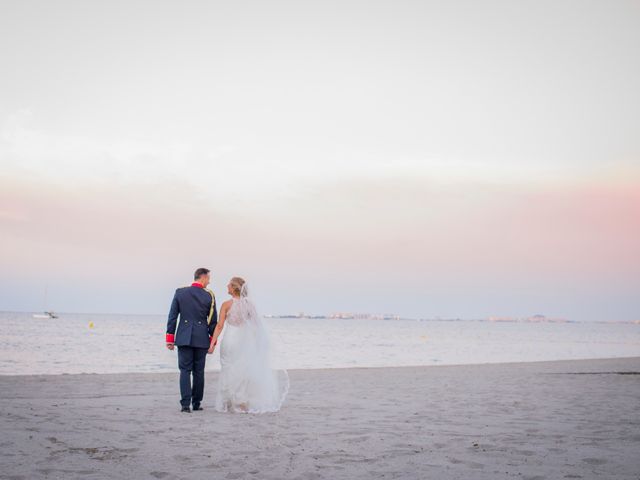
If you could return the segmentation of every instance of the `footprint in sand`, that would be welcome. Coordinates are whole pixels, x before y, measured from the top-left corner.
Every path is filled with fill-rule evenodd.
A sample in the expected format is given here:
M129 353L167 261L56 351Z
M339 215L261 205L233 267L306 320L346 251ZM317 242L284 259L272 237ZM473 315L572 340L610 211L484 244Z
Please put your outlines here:
M225 478L233 480L241 478L244 474L245 473L240 472L237 472L233 473L229 473Z

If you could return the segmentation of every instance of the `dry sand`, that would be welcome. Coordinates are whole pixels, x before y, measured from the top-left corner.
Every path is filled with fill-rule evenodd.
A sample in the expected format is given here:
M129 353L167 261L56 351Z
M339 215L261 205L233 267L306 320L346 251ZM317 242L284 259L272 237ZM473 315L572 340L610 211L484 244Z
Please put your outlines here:
M215 413L212 409L217 373L208 374L203 412L179 413L177 374L64 375L60 376L0 376L1 417L0 478L67 478L349 479L391 478L412 479L640 479L640 363L639 358L486 365L290 371L291 391L282 412L260 416Z

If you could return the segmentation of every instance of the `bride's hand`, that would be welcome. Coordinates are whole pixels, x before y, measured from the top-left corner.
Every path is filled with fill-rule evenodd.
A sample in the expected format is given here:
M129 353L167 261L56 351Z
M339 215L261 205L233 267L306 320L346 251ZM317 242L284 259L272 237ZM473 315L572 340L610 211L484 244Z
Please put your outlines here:
M211 343L211 344L208 350L208 354L212 354L214 351L214 350L216 343Z

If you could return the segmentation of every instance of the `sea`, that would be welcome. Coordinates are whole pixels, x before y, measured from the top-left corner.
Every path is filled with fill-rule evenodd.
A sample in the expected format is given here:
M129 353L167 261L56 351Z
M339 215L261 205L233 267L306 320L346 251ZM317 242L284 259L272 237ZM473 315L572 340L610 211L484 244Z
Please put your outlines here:
M266 318L275 354L274 367L290 369L299 369L471 364L624 357L640 356L640 324L584 322L558 323L502 322L476 320L422 320ZM177 372L177 353L165 348L166 315L59 314L59 318L34 318L31 313L0 312L0 375L61 374L87 374L141 372ZM219 350L207 359L207 370L220 370Z

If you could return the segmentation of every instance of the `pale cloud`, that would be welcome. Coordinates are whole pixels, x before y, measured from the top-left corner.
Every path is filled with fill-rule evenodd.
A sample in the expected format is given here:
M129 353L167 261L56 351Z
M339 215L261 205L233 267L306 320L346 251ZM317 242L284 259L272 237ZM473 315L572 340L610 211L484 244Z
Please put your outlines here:
M267 202L260 205L271 207L270 199L291 199L307 190L332 182L336 179L395 182L404 178L419 178L430 184L447 185L511 184L527 185L572 184L602 178L603 173L610 175L612 169L598 164L586 166L569 163L530 163L463 159L454 157L391 155L373 151L345 148L336 152L281 146L279 151L260 150L261 144L237 146L226 144L212 146L206 142L186 141L175 138L142 140L128 138L111 140L83 135L49 131L35 126L37 116L32 109L22 109L6 116L0 124L0 156L4 176L44 180L62 185L70 182L103 185L150 185L171 180L188 185L203 198L213 202L232 200L229 204L246 208L250 203ZM615 171L620 171L623 164L633 171L634 161L617 162Z

